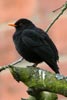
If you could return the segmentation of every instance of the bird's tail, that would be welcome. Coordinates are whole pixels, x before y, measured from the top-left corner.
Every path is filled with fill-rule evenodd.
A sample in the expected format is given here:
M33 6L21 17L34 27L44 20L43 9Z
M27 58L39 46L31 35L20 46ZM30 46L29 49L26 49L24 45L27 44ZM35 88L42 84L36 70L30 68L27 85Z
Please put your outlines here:
M48 63L50 62L46 63L49 65L54 72L60 74L58 64L57 66L57 62Z
M54 65L51 66L51 67L55 73L60 74L58 65L56 64ZM53 67L52 68L52 66L53 66Z

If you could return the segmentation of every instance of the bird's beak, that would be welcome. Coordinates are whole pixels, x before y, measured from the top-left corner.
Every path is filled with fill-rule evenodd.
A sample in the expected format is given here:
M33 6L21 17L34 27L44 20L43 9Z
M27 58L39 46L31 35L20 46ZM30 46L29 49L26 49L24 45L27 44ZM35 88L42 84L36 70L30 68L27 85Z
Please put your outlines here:
M7 24L10 26L16 27L16 25L14 24Z

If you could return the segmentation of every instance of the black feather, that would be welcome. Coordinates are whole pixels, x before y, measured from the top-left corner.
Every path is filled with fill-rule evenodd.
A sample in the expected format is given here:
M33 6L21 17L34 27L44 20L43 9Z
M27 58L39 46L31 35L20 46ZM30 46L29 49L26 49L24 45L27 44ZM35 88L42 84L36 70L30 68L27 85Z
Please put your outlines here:
M24 57L27 61L35 63L39 63L43 61L44 61L57 73L59 73L59 69L57 63L57 61L59 58L57 49L55 45L46 32L45 32L41 29L37 27L30 21L26 19L21 19L19 20L15 23L16 27L16 31L13 36L13 39L17 50L20 55Z

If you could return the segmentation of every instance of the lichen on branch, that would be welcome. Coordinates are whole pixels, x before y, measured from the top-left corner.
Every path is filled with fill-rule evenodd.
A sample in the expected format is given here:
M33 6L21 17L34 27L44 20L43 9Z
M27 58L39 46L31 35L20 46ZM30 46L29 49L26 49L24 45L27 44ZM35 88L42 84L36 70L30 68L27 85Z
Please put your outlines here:
M39 68L29 67L25 68L19 67L10 67L10 70L13 76L18 82L21 81L22 82L30 88L34 90L35 92L35 93L43 91L52 92L50 93L55 93L63 95L67 97L67 77L65 77L62 75L58 74L54 74L52 73Z

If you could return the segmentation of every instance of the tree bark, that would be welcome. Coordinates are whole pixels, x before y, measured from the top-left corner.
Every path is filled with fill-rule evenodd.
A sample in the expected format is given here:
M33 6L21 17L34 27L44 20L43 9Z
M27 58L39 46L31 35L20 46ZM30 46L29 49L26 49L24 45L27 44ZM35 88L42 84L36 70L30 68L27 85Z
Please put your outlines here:
M28 86L28 88L29 88L27 92L28 92L28 94L32 96L31 99L29 98L30 99L25 99L28 100L57 100L57 95L55 94L60 94L66 96L67 98L67 77L65 77L62 75L58 74L54 74L50 72L44 70L36 67L35 68L33 67L21 68L23 67L14 67L12 66L8 69L10 69L10 71L15 79L16 81L20 82L20 81L24 83L24 84ZM46 98L48 99L45 99Z

